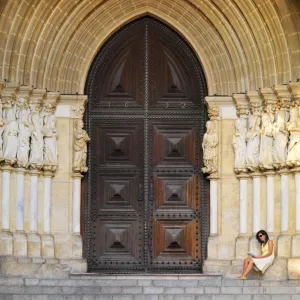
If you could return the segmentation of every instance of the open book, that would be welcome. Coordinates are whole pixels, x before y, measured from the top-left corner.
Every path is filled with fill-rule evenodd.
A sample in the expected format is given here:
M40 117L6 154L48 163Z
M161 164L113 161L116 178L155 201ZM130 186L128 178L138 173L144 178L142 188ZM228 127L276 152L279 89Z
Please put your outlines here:
M248 255L252 257L256 255L255 254L251 252L247 252Z

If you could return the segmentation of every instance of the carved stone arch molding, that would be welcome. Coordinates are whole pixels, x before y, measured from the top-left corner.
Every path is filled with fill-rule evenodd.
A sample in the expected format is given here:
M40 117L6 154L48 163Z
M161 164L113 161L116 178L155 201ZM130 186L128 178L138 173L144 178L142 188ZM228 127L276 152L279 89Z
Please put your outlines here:
M207 243L209 232L209 204L207 188L207 181L201 171L203 164L202 142L207 116L204 99L207 94L207 87L204 73L196 56L184 39L162 22L147 16L132 22L113 35L100 50L96 56L89 72L85 91L89 99L85 118L88 134L91 139L88 149L88 165L89 171L85 179L84 232L84 255L88 262L88 271L122 272L189 272L202 271L202 264L207 254Z

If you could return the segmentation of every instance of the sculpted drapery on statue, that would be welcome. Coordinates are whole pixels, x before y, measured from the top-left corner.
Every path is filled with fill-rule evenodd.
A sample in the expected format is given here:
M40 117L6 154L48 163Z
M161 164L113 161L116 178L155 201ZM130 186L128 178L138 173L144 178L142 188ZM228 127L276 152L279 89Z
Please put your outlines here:
M43 165L43 147L44 145L42 129L43 127L43 118L41 114L42 106L42 101L41 99L37 99L30 102L30 108L31 112L30 116L30 120L32 124L31 141L30 147L31 149L29 161L31 166L34 168L41 169Z
M55 114L56 104L54 103L49 103L44 105L44 112L43 110L44 122L43 132L44 138L44 148L43 152L44 158L44 164L48 165L49 166L53 166L53 170L55 169L58 163L57 137L56 124L56 118L54 112Z
M16 113L15 98L11 97L3 97L3 118L5 123L3 133L3 156L5 160L10 164L15 163L16 159L17 152L18 146L18 123L16 119Z
M205 167L201 170L205 173L209 173L209 174L217 172L217 150L216 148L218 144L218 137L216 131L214 127L214 122L212 121L207 121L206 125L207 129L207 130L204 136L202 144L203 152L204 165Z
M247 134L247 144L246 161L246 165L249 170L253 171L257 170L259 166L260 146L260 133L261 115L262 109L260 96L256 95L251 95L247 94L250 99L251 114L249 117L248 129Z
M235 123L235 129L236 129L235 133L233 137L233 141L232 142L235 154L235 160L234 169L237 173L245 171L246 167L246 151L247 147L246 143L247 127L247 119L239 118L238 118Z
M19 97L17 100L16 105L16 109L17 107L16 113L18 124L18 142L17 159L17 163L18 167L21 167L26 168L28 165L29 152L30 148L29 145L29 141L31 133L31 128L29 120L30 111L28 105L28 97Z
M274 110L275 108L271 106L273 105L267 104L265 102L264 108L264 112L262 116L261 133L260 151L259 160L259 165L261 169L273 169L273 148L274 140L273 136Z
M245 98L241 97L241 95L234 95L234 99L236 102L236 111L238 118L235 122L235 133L232 140L232 144L234 149L235 156L234 171L237 173L243 172L247 172L246 165L246 154L247 146L246 142L247 132L247 127L249 111L249 106L247 102L246 104Z
M275 117L275 121L273 129L274 143L274 147L273 156L274 164L273 164L275 168L282 168L286 167L287 151L287 146L289 137L289 133L287 129L287 123L289 120L290 99L286 98L279 97L276 115Z
M80 119L75 121L74 134L74 143L73 148L74 152L73 165L73 171L76 172L80 172L84 173L87 172L88 168L86 167L87 149L87 142L90 140L86 132L83 128L84 125L82 120Z

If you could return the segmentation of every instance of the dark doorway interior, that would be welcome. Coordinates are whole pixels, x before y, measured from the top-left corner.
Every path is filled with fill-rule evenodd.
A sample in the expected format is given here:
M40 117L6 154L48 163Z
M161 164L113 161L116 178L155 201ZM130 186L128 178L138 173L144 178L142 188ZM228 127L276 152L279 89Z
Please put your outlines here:
M88 152L88 163L89 171L85 180L84 231L84 252L90 272L199 272L206 255L208 232L208 210L207 183L201 172L202 162L202 149L201 144L204 133L207 113L204 104L204 98L207 94L205 77L200 64L192 50L183 38L166 25L151 17L144 17L129 24L113 35L100 50L91 67L86 86L86 93L89 99L86 115L86 124L88 133L91 139Z

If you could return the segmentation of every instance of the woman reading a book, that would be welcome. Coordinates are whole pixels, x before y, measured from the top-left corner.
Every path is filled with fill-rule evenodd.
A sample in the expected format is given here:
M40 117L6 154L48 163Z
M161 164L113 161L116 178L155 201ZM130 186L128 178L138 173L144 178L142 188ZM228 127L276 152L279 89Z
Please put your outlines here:
M256 271L260 271L263 273L265 272L267 268L273 264L274 258L275 257L274 252L274 244L273 240L270 240L268 235L266 231L262 230L261 230L256 234L256 238L261 245L261 254L260 256L256 256L252 253L248 252L249 257L244 260L244 263L243 272L241 276L236 279L241 280L245 280L247 275L252 269L253 267Z

